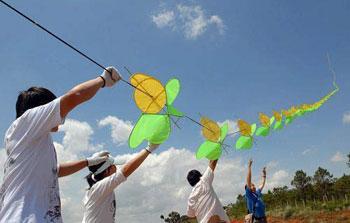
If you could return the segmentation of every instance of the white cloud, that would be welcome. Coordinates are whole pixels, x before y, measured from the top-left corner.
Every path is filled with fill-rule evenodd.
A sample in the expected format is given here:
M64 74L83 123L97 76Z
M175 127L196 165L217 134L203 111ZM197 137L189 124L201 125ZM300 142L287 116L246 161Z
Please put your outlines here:
M159 28L163 28L167 26L172 26L174 22L175 18L175 13L172 11L163 11L156 15L152 15L152 20L156 25Z
M76 160L78 159L78 155L72 151L68 149L64 148L65 147L61 144L56 142L54 142L54 144L56 151L57 155L58 163L70 161Z
M77 154L81 152L92 151L96 151L96 150L101 148L101 145L94 145L90 144L91 138L94 132L91 126L86 122L82 122L75 120L71 119L67 119L64 124L59 129L60 132L64 132L64 138L63 136L62 146L63 146L65 150L69 151L72 153Z
M279 162L274 160L271 161L266 165L267 171L275 169L278 165Z
M346 156L339 151L338 151L331 157L331 161L334 162L345 162L346 160Z
M305 156L312 153L314 153L318 150L315 148L307 148L309 149L305 149L302 153L303 156Z
M152 20L158 28L170 27L174 30L180 30L184 35L188 39L196 39L207 31L210 26L214 26L218 30L220 34L224 34L225 28L224 22L218 15L214 15L208 16L200 5L188 5L178 4L174 10L167 10L163 11L156 15L152 15Z
M201 7L202 6L192 6L178 5L177 8L179 12L179 16L183 23L184 33L186 38L191 39L195 39L202 34L203 34L207 26L209 21L205 17L204 12Z
M303 151L302 154L302 155L306 155L312 151L312 149L307 149Z
M278 170L272 174L272 176L267 178L266 187L267 189L271 189L275 187L284 186L289 185L289 184L291 180L290 176L287 171L283 170Z
M216 25L218 29L220 34L223 34L224 32L225 26L222 19L218 16L216 15L214 15L210 17L209 22L210 24L214 24Z
M342 120L344 124L350 124L350 111L349 111L343 114L343 120Z
M107 116L107 117L99 121L98 125L101 127L110 125L111 127L111 135L113 142L117 144L117 145L121 145L125 144L128 140L128 138L133 128L133 126L131 122L129 121L125 121L113 116Z

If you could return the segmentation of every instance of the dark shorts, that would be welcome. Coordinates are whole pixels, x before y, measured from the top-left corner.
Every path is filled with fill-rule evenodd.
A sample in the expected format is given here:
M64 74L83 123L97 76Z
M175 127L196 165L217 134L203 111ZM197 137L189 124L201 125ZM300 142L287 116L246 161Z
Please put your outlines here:
M254 218L254 219L253 223L267 223L267 221L266 217L261 217L263 218Z

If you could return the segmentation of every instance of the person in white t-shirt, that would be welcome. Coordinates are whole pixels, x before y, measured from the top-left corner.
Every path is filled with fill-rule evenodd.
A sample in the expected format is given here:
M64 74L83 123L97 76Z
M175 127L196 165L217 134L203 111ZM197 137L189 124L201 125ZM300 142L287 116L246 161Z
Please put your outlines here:
M159 145L151 144L140 152L135 157L120 168L116 168L114 160L111 156L107 161L95 166L90 166L89 169L92 172L86 177L90 188L87 191L83 200L84 210L83 223L114 223L116 219L116 201L114 191L117 187L127 179L143 162Z
M62 96L58 98L48 89L39 87L32 87L27 90L20 93L17 99L16 106L16 119L10 126L5 135L4 143L7 156L4 166L4 175L2 184L0 188L0 223L58 223L62 222L60 197L59 192L58 177L69 175L89 165L95 165L106 160L106 154L92 157L84 160L57 165L57 160L55 148L50 133L58 131L58 126L62 124L68 113L80 104L92 98L100 88L104 86L111 87L121 79L117 70L110 66L101 76L78 85Z
M214 171L217 164L217 160L209 161L209 166L203 175L197 170L192 170L188 173L187 178L188 182L193 188L191 193L188 199L187 214L188 218L196 218L199 223L231 223L223 207L214 190L212 185L214 177Z

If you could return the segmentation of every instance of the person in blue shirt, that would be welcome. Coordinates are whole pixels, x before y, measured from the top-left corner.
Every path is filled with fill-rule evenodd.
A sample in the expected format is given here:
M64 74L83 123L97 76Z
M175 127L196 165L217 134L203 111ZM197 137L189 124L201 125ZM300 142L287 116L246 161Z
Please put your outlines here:
M265 205L262 199L262 191L265 185L266 177L266 167L263 168L262 182L258 189L256 189L255 185L252 183L251 178L251 167L253 162L250 158L248 165L248 171L245 188L245 195L247 203L247 208L249 212L253 214L253 223L267 223L265 212Z

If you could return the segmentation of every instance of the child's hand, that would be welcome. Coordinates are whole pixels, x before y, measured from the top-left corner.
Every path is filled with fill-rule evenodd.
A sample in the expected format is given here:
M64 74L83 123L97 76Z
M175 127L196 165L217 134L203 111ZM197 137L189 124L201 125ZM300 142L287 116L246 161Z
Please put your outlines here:
M249 169L252 165L253 161L252 159L251 159L249 159L248 164Z

